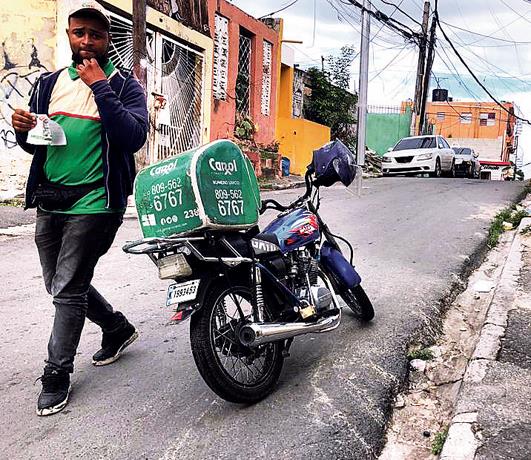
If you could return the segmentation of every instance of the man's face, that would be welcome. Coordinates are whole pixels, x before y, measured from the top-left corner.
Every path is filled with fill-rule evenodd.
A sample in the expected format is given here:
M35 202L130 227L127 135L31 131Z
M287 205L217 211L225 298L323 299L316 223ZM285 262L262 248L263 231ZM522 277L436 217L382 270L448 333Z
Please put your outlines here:
M69 21L69 27L67 31L73 56L73 61L77 64L82 64L84 59L96 59L101 66L105 65L108 60L108 52L110 40L110 35L103 21L95 17L86 16L88 17L71 17Z

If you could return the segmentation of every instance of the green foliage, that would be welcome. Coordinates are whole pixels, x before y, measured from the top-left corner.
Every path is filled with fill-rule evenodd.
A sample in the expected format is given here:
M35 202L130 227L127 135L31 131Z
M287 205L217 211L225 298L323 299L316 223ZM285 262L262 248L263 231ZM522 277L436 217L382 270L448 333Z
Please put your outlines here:
M525 226L521 231L521 235L522 234L526 235L531 234L531 225L529 225Z
M355 148L355 136L352 128L356 120L356 113L357 95L348 92L351 75L351 67L355 53L351 46L346 46L341 49L341 55L337 57L328 57L325 61L327 65L325 71L312 67L307 72L311 82L311 96L304 107L305 118L330 127L332 139L339 139L349 147Z
M503 224L506 222L510 223L514 228L518 227L522 219L527 216L527 211L524 209L517 209L517 205L512 205L512 206L504 209L496 215L489 229L488 240L488 244L491 248L496 246L502 233L504 232Z
M431 452L435 455L439 455L442 451L445 442L448 435L448 428L445 428L445 429L437 433L432 444Z
M422 349L417 349L409 351L408 355L407 356L408 360L412 361L410 360L418 359L426 361L430 360L434 358L434 355L432 351L428 348L424 348Z
M257 130L256 126L251 118L246 116L238 116L234 132L235 137L241 140L252 140Z

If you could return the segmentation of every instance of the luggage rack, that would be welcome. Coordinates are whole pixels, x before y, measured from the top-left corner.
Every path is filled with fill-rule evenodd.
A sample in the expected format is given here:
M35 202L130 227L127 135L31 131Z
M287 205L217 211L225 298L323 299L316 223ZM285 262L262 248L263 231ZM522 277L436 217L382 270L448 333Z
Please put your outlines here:
M221 262L229 266L233 267L243 263L250 263L254 261L250 258L244 257L223 237L218 240L232 253L234 257L218 257L206 256L201 253L199 249L194 246L193 242L202 242L208 239L204 236L196 237L167 237L163 238L157 237L146 238L130 242L121 247L123 251L130 254L147 254L156 265L158 259L164 257L169 250L188 255L192 254L203 262L213 262L217 263Z

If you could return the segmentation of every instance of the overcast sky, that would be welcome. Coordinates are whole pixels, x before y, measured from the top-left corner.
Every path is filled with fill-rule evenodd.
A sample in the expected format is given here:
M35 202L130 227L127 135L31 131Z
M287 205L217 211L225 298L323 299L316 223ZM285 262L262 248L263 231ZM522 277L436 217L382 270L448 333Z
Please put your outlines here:
M439 15L448 36L472 70L497 98L515 102L525 118L531 118L531 3L525 0L439 0ZM284 39L303 40L303 45L291 45L296 51L296 62L304 68L321 65L321 56L337 54L343 45L353 45L358 51L360 40L359 8L348 5L348 0L298 0L295 4L275 15L284 19L285 30ZM374 19L371 23L371 37L368 102L372 105L399 105L401 101L414 97L418 48ZM439 81L440 86L447 88L455 100L490 100L485 92L475 83L438 30L436 35L439 39L433 70ZM373 8L382 11L416 31L421 27L411 19L422 21L423 0L372 0ZM294 0L231 0L234 4L256 17L268 14L290 4ZM525 163L531 162L531 126L526 126L520 142ZM359 70L359 57L352 67L353 81L357 81ZM397 4L407 15L384 2Z

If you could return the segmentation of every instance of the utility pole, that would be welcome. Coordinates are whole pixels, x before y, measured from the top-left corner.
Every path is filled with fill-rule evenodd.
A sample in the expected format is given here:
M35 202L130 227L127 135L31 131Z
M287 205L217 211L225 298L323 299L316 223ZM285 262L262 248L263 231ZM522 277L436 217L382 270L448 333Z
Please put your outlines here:
M417 77L415 89L414 106L412 116L412 121L410 129L410 135L415 135L417 118L419 116L422 96L423 81L424 77L428 31L428 26L430 5L430 1L426 0L424 4L422 27L422 31L419 46L419 54L417 70Z
M367 106L368 78L369 54L370 28L370 16L367 8L370 4L369 0L363 0L361 37L360 56L359 91L358 98L357 143L357 161L358 165L363 166L365 162L366 134Z
M146 40L146 0L133 0L132 18L133 24L132 38L133 40L133 68L134 74L144 88L145 90L147 87L147 70L146 65L141 65L147 61Z
M432 21L430 32L430 37L428 45L428 52L423 84L421 104L420 108L420 112L419 129L418 134L421 135L423 131L425 118L427 101L429 89L431 72L432 67L434 58L434 52L436 37L435 38L436 28L436 16L437 12L435 11L433 16Z

